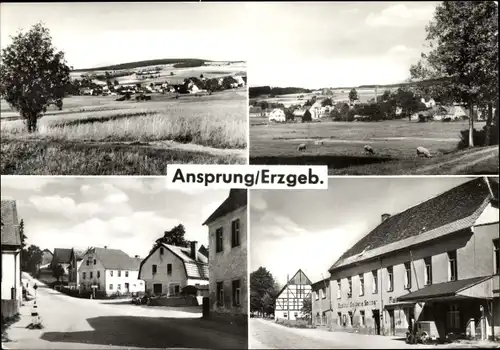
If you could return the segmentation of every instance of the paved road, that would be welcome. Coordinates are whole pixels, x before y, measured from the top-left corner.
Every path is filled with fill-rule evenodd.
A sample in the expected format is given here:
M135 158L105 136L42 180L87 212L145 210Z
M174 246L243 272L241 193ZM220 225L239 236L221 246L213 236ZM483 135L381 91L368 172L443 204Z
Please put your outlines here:
M95 300L74 298L60 293L45 286L39 284L36 303L44 328L40 330L31 330L24 328L32 321L30 316L34 302L26 302L26 306L21 308L21 320L9 328L8 335L11 341L6 344L9 349L74 349L155 348L217 348L242 349L247 348L247 330L218 322L202 320L199 308L172 308L136 306L128 302Z

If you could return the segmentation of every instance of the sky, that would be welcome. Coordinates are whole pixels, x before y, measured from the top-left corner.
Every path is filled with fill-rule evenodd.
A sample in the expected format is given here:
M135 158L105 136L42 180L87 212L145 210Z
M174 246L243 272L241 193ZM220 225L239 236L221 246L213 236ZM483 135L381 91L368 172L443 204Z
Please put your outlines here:
M33 25L41 21L49 28L55 46L66 53L68 64L76 69L90 68L105 65L152 59L169 58L195 58L213 60L245 60L246 52L244 12L245 3L75 3L1 3L0 8L0 45L2 49L12 41L8 38L19 30L27 30Z
M444 177L412 178L408 177L386 178L363 178L329 178L328 190L252 190L250 196L250 270L254 271L261 266L266 267L282 286L286 283L287 275L291 278L300 267L313 283L329 276L328 270L343 253L379 224L383 213L396 214L472 179L461 177Z
M148 253L156 239L163 236L164 231L168 230L181 223L186 227L186 240L196 240L207 247L208 241L208 227L201 225L227 197L230 190L183 190L167 189L165 178L103 177L43 177L1 176L2 199L14 199L17 203L19 220L24 219L27 243L39 246L42 249L69 248L85 249L91 246L121 249L130 256L138 255L144 258Z
M270 85L283 87L288 86L308 88L345 87L369 84L380 84L399 83L408 78L410 65L417 62L425 48L425 27L433 17L434 11L439 2L416 1L412 2L328 2L252 3L247 6L248 23L250 24L249 43L248 73L250 86Z

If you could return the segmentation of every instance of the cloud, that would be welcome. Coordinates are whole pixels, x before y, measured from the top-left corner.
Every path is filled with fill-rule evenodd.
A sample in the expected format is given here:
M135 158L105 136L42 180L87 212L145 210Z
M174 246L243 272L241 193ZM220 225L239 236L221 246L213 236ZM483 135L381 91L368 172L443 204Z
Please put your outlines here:
M367 17L365 21L366 24L371 27L409 27L419 23L420 22L425 22L431 20L435 9L435 7L431 5L427 5L424 7L418 7L410 8L404 4L399 4L395 5L392 5L383 10L379 13L370 13Z
M252 209L258 211L265 211L267 208L267 203L260 193L258 192L254 192L250 194L250 204Z
M54 177L49 177L27 176L1 176L2 188L9 188L15 190L37 191L38 192L42 190L46 185L53 183L57 183L61 179Z

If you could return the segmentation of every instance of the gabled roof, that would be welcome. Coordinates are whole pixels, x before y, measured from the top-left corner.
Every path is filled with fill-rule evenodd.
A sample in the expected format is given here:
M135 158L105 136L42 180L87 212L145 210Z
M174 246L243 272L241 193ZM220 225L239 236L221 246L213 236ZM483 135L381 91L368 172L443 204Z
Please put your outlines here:
M1 245L17 246L21 246L21 234L20 236L18 217L16 203L14 200L1 200Z
M326 278L319 281L312 283L311 285L313 289L322 289L328 287L330 282L330 278Z
M348 250L347 250L329 270L363 260L374 257L373 251L381 252L383 247L390 245L394 247L397 242L405 242L404 246L408 246L407 240L420 237L424 234L437 237L471 227L492 198L488 185L492 188L493 193L498 193L498 181L491 178L476 178L449 190L437 196L390 217L385 220Z
M209 217L202 225L207 225L213 222L219 218L228 214L238 209L247 205L247 189L231 189L229 195L226 199Z
M299 269L296 273L285 285L280 291L277 295L278 297L288 286L295 285L312 285L311 281L309 279L301 269Z
M72 250L73 249L67 248L55 248L54 251L53 255L52 264L68 264L71 262Z
M105 269L116 270L126 270L135 271L139 270L140 259L134 258L131 257L121 250L116 249L102 248L91 248L88 253L91 254L95 254L97 259L99 260Z
M167 249L182 261L185 269L186 275L188 279L200 279L209 280L208 257L203 254L200 247L197 253L195 260L191 255L191 247L181 247L162 243L155 248L145 259L140 262L139 273L140 278L140 272L144 264L152 254L153 255L161 246Z

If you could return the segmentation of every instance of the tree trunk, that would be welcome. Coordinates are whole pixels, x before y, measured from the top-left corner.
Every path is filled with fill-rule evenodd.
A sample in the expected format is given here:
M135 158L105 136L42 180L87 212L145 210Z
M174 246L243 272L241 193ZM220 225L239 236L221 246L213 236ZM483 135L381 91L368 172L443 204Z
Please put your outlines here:
M473 105L470 101L469 106L469 147L474 147L473 134L474 136L474 120L473 109Z
M485 132L485 146L489 146L491 142L491 126L493 118L493 105L490 101L490 103L488 103L488 112L486 121Z
M26 124L27 122L28 133L33 133L37 131L37 114L36 114L32 113L34 114L29 114L27 117Z

